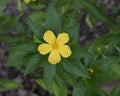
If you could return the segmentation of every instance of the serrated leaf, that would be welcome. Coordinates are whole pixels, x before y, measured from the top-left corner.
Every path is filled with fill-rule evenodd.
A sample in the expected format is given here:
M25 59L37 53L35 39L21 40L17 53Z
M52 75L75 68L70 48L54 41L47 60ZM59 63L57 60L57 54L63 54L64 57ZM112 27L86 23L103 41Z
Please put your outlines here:
M45 63L44 70L44 79L46 83L47 86L50 87L54 78L54 77L56 73L56 66L48 63Z
M51 4L50 4L47 11L46 18L46 26L48 30L52 30L53 31L57 34L61 31L61 23L60 18L57 13L54 6Z
M29 26L29 28L38 39L42 40L43 38L44 31L42 30L41 25L35 22L34 20L29 19L28 18L27 23Z
M85 84L83 83L85 82L82 82L77 85L79 86L74 86L73 89L73 96L87 96L85 94L87 90L87 88Z
M64 60L63 64L63 68L68 72L75 75L80 77L89 78L89 76L85 68L80 62L79 60L75 59L67 59L69 60Z
M72 85L76 84L77 80L76 82L76 76L73 75L68 72L65 72L67 71L63 69L62 66L58 68L57 67L57 71L56 69L58 75L62 78L60 79L62 79L68 84Z
M27 63L27 66L24 72L25 76L26 75L30 73L36 69L36 68L40 67L41 63L40 61L41 59L41 55L40 54L36 54L30 58L29 59L26 63Z
M22 86L21 84L12 80L4 79L0 79L0 89L3 90L11 90L19 88L23 87Z
M72 39L73 44L74 43L77 43L78 44L79 31L79 26L81 26L77 23L71 26L67 28L69 29L66 29L68 33Z
M24 63L26 63L26 61L28 61L30 57L37 53L37 49L36 46L37 48L36 44L30 43L24 43L26 44L22 44L18 46L12 48L11 51L10 56L9 54L7 65L10 66L18 67L18 68L22 66L26 66L28 65Z

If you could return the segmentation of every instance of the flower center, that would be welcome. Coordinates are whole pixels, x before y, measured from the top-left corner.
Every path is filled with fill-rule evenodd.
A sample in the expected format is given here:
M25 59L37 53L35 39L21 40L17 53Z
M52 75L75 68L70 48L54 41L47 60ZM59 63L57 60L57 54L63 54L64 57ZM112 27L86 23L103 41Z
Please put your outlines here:
M53 46L53 49L58 49L58 45L55 43L51 46Z

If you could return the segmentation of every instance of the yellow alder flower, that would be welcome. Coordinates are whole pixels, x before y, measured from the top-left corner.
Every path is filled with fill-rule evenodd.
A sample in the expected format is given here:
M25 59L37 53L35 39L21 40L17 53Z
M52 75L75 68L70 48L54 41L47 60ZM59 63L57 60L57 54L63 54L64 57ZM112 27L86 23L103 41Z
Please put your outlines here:
M30 0L25 0L23 1L27 4L30 3Z
M31 2L29 1L37 1L35 0L24 0L25 3L28 4Z
M56 64L60 62L61 60L61 56L65 58L69 57L71 54L72 53L70 47L68 45L64 45L69 41L69 35L66 33L62 33L58 34L57 39L56 37L52 31L50 30L49 30L45 32L43 38L46 42L47 43L40 44L38 47L38 51L43 55L50 53L48 59L48 61L52 64Z

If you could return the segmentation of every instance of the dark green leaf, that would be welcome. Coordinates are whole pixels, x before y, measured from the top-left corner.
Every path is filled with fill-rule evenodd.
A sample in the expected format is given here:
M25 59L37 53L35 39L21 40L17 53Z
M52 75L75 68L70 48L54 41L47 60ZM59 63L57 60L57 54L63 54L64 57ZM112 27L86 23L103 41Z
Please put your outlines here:
M27 64L25 64L27 60L28 62L29 58L32 58L30 57L34 55L39 52L37 52L37 48L36 44L32 43L24 43L26 44L22 44L18 46L11 48L11 52L8 58L8 66L11 66L18 67L18 68L22 66L27 66Z
M104 22L110 26L113 26L115 24L110 17L109 17L102 12L101 11L99 7L98 7L94 4L93 4L90 2L84 1L86 2L83 1L82 3L87 11L94 16Z
M41 55L40 54L36 54L30 58L29 59L26 63L27 63L27 66L24 72L25 76L26 75L33 71L37 68L40 67L41 63L40 61L41 59Z
M43 38L44 31L42 30L41 25L32 20L28 19L27 22L29 26L29 28L38 39L42 40Z
M114 87L110 93L110 96L119 96L120 94L120 84L118 84L115 88Z
M60 33L61 29L61 22L59 17L53 5L51 4L50 4L47 11L46 18L46 26L48 30L51 30L54 31L57 35L59 31Z
M77 85L79 86L74 86L73 89L73 96L87 96L85 94L87 90L87 88L85 84L83 83L85 82L82 82Z
M80 62L79 60L75 59L67 59L69 60L64 60L63 63L63 68L68 72L75 75L80 77L89 78L89 76L85 68Z
M56 73L56 66L48 63L45 63L44 70L44 77L46 84L46 86L47 84L49 88L50 87L54 78L54 77Z

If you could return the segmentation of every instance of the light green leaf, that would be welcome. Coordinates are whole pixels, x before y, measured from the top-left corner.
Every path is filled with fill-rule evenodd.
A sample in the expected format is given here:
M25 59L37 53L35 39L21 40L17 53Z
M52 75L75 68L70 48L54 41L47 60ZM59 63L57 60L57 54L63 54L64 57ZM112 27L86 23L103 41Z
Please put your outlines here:
M22 86L21 84L12 80L4 79L0 79L0 89L3 90L11 90L19 88L23 87Z
M22 1L21 0L17 0L17 7L19 10L20 11L24 10L23 9Z
M66 84L62 78L57 74L56 73L55 80L55 84L56 82L57 86L61 87L58 89L60 89L60 93L59 91L58 96L60 95L65 96L67 96L67 91ZM63 91L63 89L64 89L64 90Z

